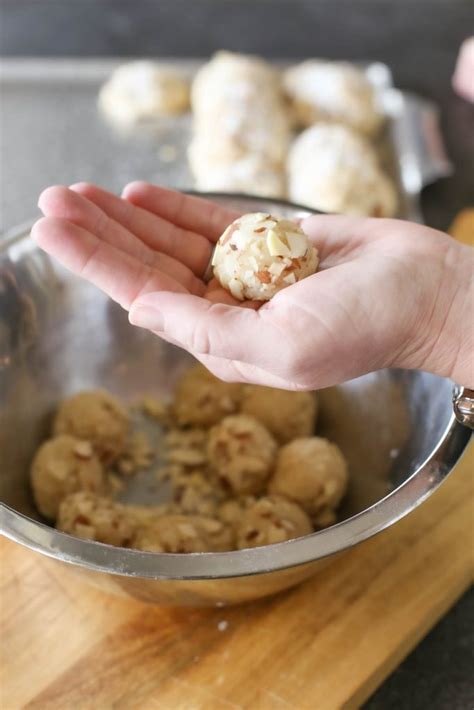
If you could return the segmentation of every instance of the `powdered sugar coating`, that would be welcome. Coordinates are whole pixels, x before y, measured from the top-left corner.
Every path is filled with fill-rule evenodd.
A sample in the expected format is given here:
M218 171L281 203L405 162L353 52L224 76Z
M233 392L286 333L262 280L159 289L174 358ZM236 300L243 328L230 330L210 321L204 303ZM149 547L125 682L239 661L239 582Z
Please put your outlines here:
M385 117L377 104L377 96L374 88L362 70L346 62L331 62L320 60L308 60L288 69L284 75L284 87L293 104L297 120L304 126L308 126L318 121L334 121L343 123L367 135L375 135Z
M397 206L397 199L395 189L391 181L379 166L375 150L368 141L354 131L342 125L319 123L307 129L296 138L289 153L288 164L290 198L294 201L325 212L367 216L380 216L389 217L395 214Z
M283 218L273 216L267 213L251 213L242 216L229 225L217 243L213 259L214 274L223 287L227 289L238 300L252 300L265 301L270 299L279 291L306 277L315 273L318 265L317 251L301 228L295 223Z
M220 155L208 150L208 140L196 134L188 150L188 156L191 169L194 176L195 186L198 190L210 192L215 191L231 192L242 194L258 195L263 197L282 198L286 195L285 177L280 167L276 169L274 165L256 155L246 154L234 159L227 159Z
M192 88L193 138L188 151L190 165L197 187L202 190L220 190L275 197L281 197L285 195L284 165L291 134L289 115L277 72L265 61L257 57L227 52L219 52L197 72Z
M141 119L155 118L165 115L181 113L188 109L190 89L188 80L174 69L149 60L139 60L126 63L118 67L101 89L99 95L99 107L113 120L123 123L132 123Z

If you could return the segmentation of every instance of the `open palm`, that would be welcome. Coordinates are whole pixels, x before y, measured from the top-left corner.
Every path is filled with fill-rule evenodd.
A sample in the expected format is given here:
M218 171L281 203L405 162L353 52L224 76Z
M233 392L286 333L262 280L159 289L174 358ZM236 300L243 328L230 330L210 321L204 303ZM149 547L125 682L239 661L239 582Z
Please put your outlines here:
M76 273L89 280L129 311L131 322L189 350L220 378L298 389L323 387L387 365L418 366L425 350L429 350L427 322L433 320L433 305L443 279L452 244L447 236L429 229L396 221L322 216L311 217L304 222L303 227L320 251L321 271L284 290L257 310L256 303L238 303L213 280L207 285L203 279L216 239L238 214L214 203L140 182L127 186L121 198L89 184L48 188L41 196L39 205L46 217L37 222L31 234L40 246ZM435 314L441 321L447 314L439 308Z

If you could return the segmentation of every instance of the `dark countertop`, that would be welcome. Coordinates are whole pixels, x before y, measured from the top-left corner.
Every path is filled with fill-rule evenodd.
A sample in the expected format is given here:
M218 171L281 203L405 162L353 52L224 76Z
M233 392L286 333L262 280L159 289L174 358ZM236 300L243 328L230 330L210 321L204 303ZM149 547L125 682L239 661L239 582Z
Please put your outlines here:
M455 166L455 175L425 189L422 201L426 223L445 230L458 210L474 203L474 108L454 95L449 84L460 43L474 26L474 12L471 0L359 0L266 0L79 0L0 0L0 51L3 56L205 56L220 48L259 53L265 56L292 57L319 56L387 62L392 69L396 85L434 99L441 108L442 126L448 153ZM474 659L474 594L468 592L364 706L369 710L427 710L468 710L474 707L474 683L471 676Z

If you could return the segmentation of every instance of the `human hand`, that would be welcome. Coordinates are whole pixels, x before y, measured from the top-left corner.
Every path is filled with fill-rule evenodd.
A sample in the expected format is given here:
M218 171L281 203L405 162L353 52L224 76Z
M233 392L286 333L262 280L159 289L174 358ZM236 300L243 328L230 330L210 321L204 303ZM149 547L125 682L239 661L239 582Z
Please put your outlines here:
M78 185L71 189L51 188L41 196L39 205L47 217L36 224L32 235L43 248L72 270L95 283L130 312L130 321L188 350L220 378L294 389L312 389L331 385L386 366L426 369L469 385L473 376L469 369L470 349L466 290L472 282L472 250L429 228L393 220L358 219L316 215L304 221L303 227L319 249L322 271L278 293L272 300L256 310L256 304L239 304L214 283L206 287L202 279L214 242L236 214L210 203L142 183L133 183L124 190L125 201L90 185Z
M181 193L141 183L133 183L123 190L126 200L89 183L79 183L70 187L58 186L47 188L41 195L38 204L45 216L34 225L32 236L44 250L52 255L69 269L97 286L127 310L141 296L149 292L166 291L191 294L231 305L239 303L213 279L205 284L202 278L210 260L213 246L229 222L238 217L238 213L207 201L186 197ZM138 202L136 206L132 203L136 194Z
M474 103L474 37L470 37L462 43L457 59L454 73L452 79L452 85L457 94L471 103Z

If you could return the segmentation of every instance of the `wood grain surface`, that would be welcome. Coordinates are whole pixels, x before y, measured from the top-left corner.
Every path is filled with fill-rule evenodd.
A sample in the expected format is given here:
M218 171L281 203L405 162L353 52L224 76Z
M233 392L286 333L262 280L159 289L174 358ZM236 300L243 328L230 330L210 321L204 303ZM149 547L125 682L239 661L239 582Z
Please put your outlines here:
M111 596L92 588L51 561L4 539L1 543L2 575L1 598L1 710L32 708L40 710L96 710L123 709L210 710L243 709L272 710L280 708L330 710L358 707L466 589L472 579L473 453L472 447L455 471L427 502L393 527L343 555L302 586L270 599L226 609L174 609L154 607Z
M473 490L474 450L471 442L470 450L440 489L416 511L386 531L342 555L302 586L267 600L227 609L174 609L154 607L105 594L64 571L62 566L4 539L0 541L1 566L0 607L1 660L0 701L1 710L37 709L42 710L161 710L279 710L333 710L357 708L389 674L467 588L473 578ZM468 243L471 220L466 217L456 236Z

